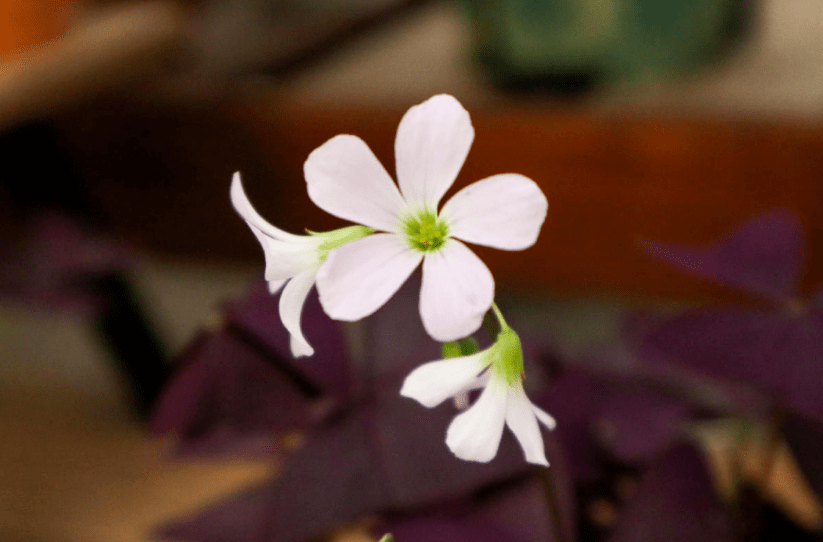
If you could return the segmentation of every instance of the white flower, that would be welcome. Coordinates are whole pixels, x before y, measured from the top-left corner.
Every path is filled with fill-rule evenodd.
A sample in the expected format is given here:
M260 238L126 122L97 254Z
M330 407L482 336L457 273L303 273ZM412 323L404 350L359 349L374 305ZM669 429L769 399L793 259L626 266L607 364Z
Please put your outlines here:
M525 394L522 384L523 368L520 340L513 331L505 325L494 345L487 349L472 355L433 361L422 365L407 376L401 389L401 395L412 398L429 408L436 406L446 399L476 388L484 388L475 404L454 418L447 431L446 444L459 459L481 462L487 462L496 456L504 425L508 425L517 439L528 462L547 466L538 420L552 430L557 423L550 415L531 403Z
M353 226L329 232L306 235L296 235L285 232L271 225L260 216L250 203L243 189L239 172L235 172L230 191L230 197L235 210L247 223L263 248L266 263L265 276L270 293L274 293L284 286L279 302L279 311L282 322L290 334L290 348L295 357L313 355L314 351L303 335L300 324L302 311L305 300L315 281L317 271L331 250L345 243L368 235L373 231L362 226Z
M410 109L403 117L394 142L399 189L363 140L351 135L336 136L311 153L303 167L310 197L319 207L336 216L385 232L359 239L335 250L320 268L316 280L324 311L333 319L353 321L372 314L392 296L422 261L423 269L420 303L421 318L428 334L442 343L469 335L478 328L494 297L494 279L485 264L458 239L506 250L522 250L535 243L549 204L536 183L519 174L502 174L486 178L459 191L438 211L438 204L455 179L466 158L475 135L468 114L454 97L440 94Z

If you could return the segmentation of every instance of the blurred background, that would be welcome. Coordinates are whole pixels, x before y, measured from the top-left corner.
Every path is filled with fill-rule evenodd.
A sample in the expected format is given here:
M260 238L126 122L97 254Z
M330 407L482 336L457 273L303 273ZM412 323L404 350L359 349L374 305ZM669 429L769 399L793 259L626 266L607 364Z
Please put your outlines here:
M168 459L173 438L151 436L150 417L191 341L224 325L227 313L220 300L244 296L263 275L260 247L227 200L231 174L241 169L250 199L263 216L286 231L327 230L343 224L314 207L306 194L301 164L313 149L340 132L361 136L392 172L394 132L404 111L436 93L452 93L470 112L477 136L452 192L480 178L511 170L535 179L550 200L549 214L537 246L519 253L476 249L496 277L498 293L536 335L551 327L553 344L596 342L631 309L667 312L687 307L763 308L756 297L672 269L640 248L644 241L706 247L745 220L778 207L790 212L805 234L797 300L811 296L823 278L823 15L814 0L206 0L191 2L11 0L0 3L0 251L0 538L13 541L154 541L155 528L277 474L281 459L213 456L191 460ZM822 524L819 497L783 472L788 523L802 526L803 539L818 539ZM608 540L620 508L596 499L578 503L579 525L600 525L576 536L581 540Z

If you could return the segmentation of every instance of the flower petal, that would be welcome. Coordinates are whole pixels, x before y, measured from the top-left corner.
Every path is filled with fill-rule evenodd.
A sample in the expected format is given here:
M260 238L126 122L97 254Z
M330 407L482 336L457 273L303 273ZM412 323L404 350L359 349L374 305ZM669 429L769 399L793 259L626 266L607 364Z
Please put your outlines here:
M290 343L292 354L296 357L313 355L314 351L303 335L301 327L301 318L303 306L307 296L315 281L316 268L311 268L297 275L288 282L282 292L279 302L279 314L284 326L290 332Z
M524 452L527 461L531 463L549 466L545 454L542 438L533 405L527 397L523 389L521 382L517 381L508 388L508 397L506 409L506 423L512 431Z
M264 276L267 282L276 282L289 279L309 268L314 268L318 263L319 256L316 247L311 242L287 243L273 239L260 232L256 227L249 223L250 228L257 238L263 248L265 260L265 269Z
M289 279L285 279L281 280L275 280L267 281L267 288L269 293L274 294L278 292Z
M551 430L555 429L557 424L555 419L549 414L540 408L533 404L531 406L538 420Z
M457 240L449 240L441 250L426 255L424 260L420 302L420 313L425 328L431 337L440 342L446 342L466 337L478 329L486 312L490 308L494 295L494 280L486 265L469 249Z
M521 250L527 248L535 243L547 213L548 202L544 194L533 180L518 174L500 174L476 182L459 191L444 205L440 215L448 222L450 235L468 242L506 250Z
M395 141L396 170L401 191L406 201L413 205L424 205L434 211L443 195L453 183L467 156L474 137L474 132L468 113L454 97L447 95L437 95L422 103L409 109L400 122Z
M485 352L479 352L473 355L428 362L418 367L407 376L400 391L401 395L416 400L429 409L436 406L445 400L461 392L474 383L480 373L490 362L486 360Z
M371 314L379 308L395 293L421 261L422 255L409 249L396 234L375 234L346 244L331 251L325 262L318 271L317 282L321 305L330 317L337 320L355 321Z
M455 417L447 429L446 444L459 459L481 462L488 462L496 455L502 435L506 411L507 391L505 382L492 378L474 405L466 411Z
M350 135L340 135L331 139L313 151L304 164L304 171L309 197L317 206L333 215L383 231L396 232L405 204L397 186L366 144L360 138Z
M232 183L230 189L230 199L235 209L238 213L249 225L253 231L256 229L261 233L267 236L280 241L300 241L305 237L286 232L279 229L270 224L260 216L251 204L246 195L241 180L240 172L235 172L233 176Z

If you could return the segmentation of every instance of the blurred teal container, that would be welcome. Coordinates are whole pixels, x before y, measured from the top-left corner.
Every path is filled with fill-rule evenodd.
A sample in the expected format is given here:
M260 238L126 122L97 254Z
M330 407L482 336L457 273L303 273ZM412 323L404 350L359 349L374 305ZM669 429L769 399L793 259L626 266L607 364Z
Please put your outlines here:
M505 84L526 84L567 77L616 78L657 76L684 71L718 58L742 37L749 24L753 7L750 0L462 0L474 25L478 58Z

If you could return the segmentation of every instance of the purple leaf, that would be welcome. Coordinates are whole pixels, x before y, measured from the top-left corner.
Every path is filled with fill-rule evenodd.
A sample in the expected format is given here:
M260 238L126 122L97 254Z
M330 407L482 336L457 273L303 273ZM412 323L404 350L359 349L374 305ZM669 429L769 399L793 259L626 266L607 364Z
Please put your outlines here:
M397 541L426 542L552 542L558 540L552 523L543 488L534 476L523 481L497 489L478 502L461 501L458 505L441 505L426 512L402 514L380 524L376 532L391 532ZM565 542L572 542L573 538Z
M719 542L736 540L733 518L724 507L716 494L702 458L692 446L680 445L668 451L655 462L644 475L633 498L627 503L610 538L610 542L648 542L662 540L669 542L683 542L706 541Z
M386 398L375 415L372 431L373 440L367 444L375 447L387 482L387 499L392 506L407 507L457 497L491 482L502 480L527 471L529 467L514 439L504 436L496 458L489 465L459 460L449 450L445 443L446 428L459 412L448 402L436 408L423 410L419 404L407 398L400 397L395 389L393 395Z
M284 374L280 372L256 351L229 333L223 331L203 338L190 349L181 369L168 385L156 406L152 421L152 429L156 434L177 433L182 443L179 452L187 451L210 452L248 450L249 443L255 442L264 447L261 451L270 450L273 433L307 428L312 420L310 403Z
M571 461L572 472L577 480L590 480L598 474L604 452L625 463L637 465L647 462L679 438L682 425L694 413L694 408L683 399L650 386L653 382L642 372L621 375L611 374L602 375L580 370L567 371L546 393L538 399L538 403L558 419L557 435Z
M464 517L453 517L438 515L428 515L430 516L414 517L393 525L387 529L397 542L526 542L537 539L523 539L511 536L494 525Z
M602 414L597 421L597 434L604 446L617 458L627 464L640 464L645 463L680 437L683 424L689 417L692 412L684 402L649 389L621 387L613 391Z
M315 356L294 358L289 349L289 335L282 323L279 314L279 295L270 295L265 284L261 282L252 287L244 298L227 302L223 306L230 326L236 329L251 342L258 343L303 376L316 388L340 397L349 393L352 385L352 374L347 355L348 347L344 336L338 324L327 317L320 306L317 294L314 288L307 298L303 308L302 327L305 337L315 350Z
M367 446L351 444L366 442L369 437L366 420L362 417L350 417L337 424L319 431L292 457L279 477L266 484L242 493L191 518L162 528L158 534L163 539L204 542L229 542L302 541L328 533L334 528L378 507L383 503L385 488L378 467L379 463Z
M593 438L592 421L603 408L602 386L587 374L579 371L571 371L564 375L544 394L536 399L536 403L554 416L558 421L558 427L554 430L569 459L570 471L576 480L588 480L596 476L598 463L598 450Z
M786 209L777 209L751 218L714 243L706 247L686 247L654 242L643 242L642 246L646 252L663 260L687 273L713 282L777 300L787 300L797 296L801 269L803 261L804 238L801 225L795 213Z
M315 432L306 445L293 455L281 476L269 483L209 509L195 517L161 529L167 538L204 542L220 540L226 542L272 541L297 542L319 536L366 513L416 506L458 497L489 483L509 478L528 469L513 438L502 446L497 459L486 465L459 461L451 455L444 443L445 429L454 412L443 407L427 413L422 424L418 406L401 396L379 407L361 407L335 424Z
M817 419L823 419L823 365L823 315L816 312L797 314L768 313L742 310L704 310L688 312L665 323L645 338L645 344L674 361L684 363L714 377L744 381L757 386L791 409Z
M106 237L86 230L71 218L58 214L43 214L30 219L24 230L24 236L0 248L0 295L9 300L29 305L57 310L66 310L88 314L94 314L100 309L98 296L84 285L84 280L91 275L126 271L135 259L128 252Z
M534 475L525 482L509 487L502 488L491 498L477 506L471 517L485 520L494 524L514 540L519 540L574 542L577 538L576 503L574 483L571 479L565 456L557 439L551 436L545 440L547 457L551 465L548 469L537 468ZM561 525L555 525L556 518L549 508L546 496L551 490Z
M552 516L546 501L546 494L537 474L520 481L502 486L478 498L462 500L456 503L442 503L422 511L393 515L386 521L379 524L373 531L381 533L390 532L398 542L405 540L417 542L438 541L461 542L487 541L516 542L555 542L559 540ZM563 518L566 522L565 542L573 542L576 538L573 526L574 511L569 507L570 514ZM563 483L560 507L571 504L571 486ZM557 474L557 468L552 473Z

